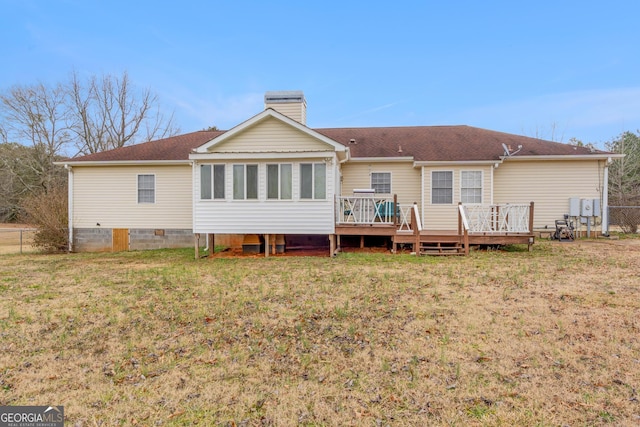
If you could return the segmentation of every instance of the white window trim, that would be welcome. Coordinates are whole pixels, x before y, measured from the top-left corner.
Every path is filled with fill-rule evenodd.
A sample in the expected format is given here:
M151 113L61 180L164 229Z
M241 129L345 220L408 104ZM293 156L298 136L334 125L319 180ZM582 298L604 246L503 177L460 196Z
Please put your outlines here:
M298 195L298 200L303 202L320 201L324 201L328 200L328 180L330 169L326 162L310 161L302 161L298 163L298 181L297 185ZM315 198L315 165L324 163L325 167L325 198ZM302 198L302 165L311 165L312 175L311 185L312 185L312 198ZM293 176L292 179L293 182Z
M455 204L455 191L454 193L455 185L455 170L431 170L430 177L430 195L429 199L430 205L435 206L449 206ZM434 182L433 177L434 172L450 172L452 178L451 193L451 203L433 203L433 189L434 191L433 182Z
M233 163L231 166L231 199L235 202L255 202L261 200L260 195L260 183L261 171L262 169L260 163ZM249 199L247 196L247 188L248 190L247 181L247 170L248 172L247 166L256 166L257 170L256 171L256 198ZM243 199L235 199L235 166L243 166L244 179L243 192ZM222 200L221 198L216 200Z
M265 196L265 200L271 202L275 202L279 201L290 202L295 198L293 193L295 185L294 180L294 164L286 162L280 163L269 162L265 164L265 185L266 191ZM282 165L289 165L291 168L291 187L290 189L291 197L286 199L282 198ZM278 166L278 198L269 198L269 166Z
M136 176L136 200L138 205L145 205L156 204L157 196L157 178L155 173L137 173ZM139 182L140 184L139 177L142 176L153 176L154 180L153 181L153 202L140 202L140 187Z
M227 182L229 178L227 175L227 164L223 163L201 163L198 172L199 185L198 198L199 201L208 202L219 202L227 200L228 194L227 186ZM201 167L204 166L211 166L211 198L202 198L202 182ZM223 187L224 197L220 198L215 198L215 166L224 166L224 183Z
M378 194L393 194L393 175L391 171L371 171L370 174L370 187L368 187L372 189L374 188L372 180L372 176L374 173L377 174L389 174L389 192L387 193L379 193L375 192Z
M476 169L470 169L466 170L461 170L460 173L459 187L460 193L460 199L461 203L470 204L482 204L484 199L484 171ZM464 172L480 172L480 202L476 202L472 203L468 202L463 202L462 199L463 181L462 176Z

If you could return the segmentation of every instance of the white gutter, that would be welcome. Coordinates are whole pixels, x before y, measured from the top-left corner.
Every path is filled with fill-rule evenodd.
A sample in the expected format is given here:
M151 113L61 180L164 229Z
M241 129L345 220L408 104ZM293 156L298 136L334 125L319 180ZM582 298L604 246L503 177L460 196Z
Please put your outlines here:
M505 157L507 156L501 156L502 161L520 161L543 160L558 160L571 161L578 160L582 161L587 160L606 160L616 158L621 158L625 155L607 153L605 154L575 155L542 155L532 156L520 155Z
M68 170L68 251L71 252L73 251L73 208L74 178L72 167L65 163L64 167Z
M418 161L414 162L414 167L431 166L435 167L446 166L460 166L483 165L493 165L497 163L501 163L501 161L493 159L495 160L484 160L476 161L478 160L470 161Z
M608 165L612 160L610 157L605 163L604 167L603 176L603 181L602 204L602 219L601 230L603 235L608 235L609 217L608 212L608 176L609 174Z
M143 165L190 165L190 160L131 160L109 161L76 161L70 160L63 162L54 162L55 165L86 166L127 166L134 165L138 166Z
M349 160L354 163L361 162L374 163L378 162L382 162L386 163L391 162L410 162L414 160L414 156L404 156L400 157L354 157Z
M425 199L424 194L425 196L425 191L424 174L425 170L424 166L422 167L421 168L421 211L422 221L423 225L425 223L424 219L425 211Z
M232 152L222 153L218 152L214 153L197 153L193 152L188 156L192 160L206 160L213 161L244 159L299 159L332 157L338 153L334 151L294 151L292 152L246 152L242 153L238 152Z

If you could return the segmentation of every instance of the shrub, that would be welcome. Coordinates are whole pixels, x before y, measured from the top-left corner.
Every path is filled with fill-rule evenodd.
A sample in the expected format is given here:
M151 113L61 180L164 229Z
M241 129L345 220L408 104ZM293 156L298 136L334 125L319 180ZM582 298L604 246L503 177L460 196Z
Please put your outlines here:
M37 228L34 238L34 245L48 252L58 252L67 250L68 246L68 196L66 186L62 185L51 186L48 190L31 195L24 199L23 204L23 208L25 212L25 216L24 220Z

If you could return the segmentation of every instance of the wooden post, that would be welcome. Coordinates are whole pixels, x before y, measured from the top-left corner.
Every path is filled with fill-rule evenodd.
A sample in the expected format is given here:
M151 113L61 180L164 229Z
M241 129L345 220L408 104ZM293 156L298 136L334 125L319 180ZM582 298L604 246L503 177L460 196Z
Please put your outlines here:
M469 236L468 231L465 227L464 232L464 251L465 255L469 255L470 248L469 247Z
M336 236L336 250L339 251L341 250L341 236L342 235L338 234Z
M215 234L208 234L208 245L207 245L209 249L209 257L211 257L214 255L215 249Z
M336 247L336 236L335 234L331 234L329 235L330 251L330 257L332 257L335 255Z
M463 203L459 202L458 207L458 235L460 236L462 233L462 217L460 211L460 207L462 204Z
M197 233L195 234L194 235L194 244L195 254L195 258L197 261L200 257L199 252L199 241L200 235L201 234Z
M534 203L533 200L530 204L529 221L529 230L530 234L533 234L533 230L534 214Z
M534 203L533 200L530 204L529 221L529 232L530 234L528 247L528 251L532 251L532 246L534 242L533 230L534 228L533 224L534 220Z
M270 236L269 234L265 234L264 236L265 244L265 257L267 257L269 256L270 244Z
M364 235L361 235L360 238L360 249L363 249L364 247Z

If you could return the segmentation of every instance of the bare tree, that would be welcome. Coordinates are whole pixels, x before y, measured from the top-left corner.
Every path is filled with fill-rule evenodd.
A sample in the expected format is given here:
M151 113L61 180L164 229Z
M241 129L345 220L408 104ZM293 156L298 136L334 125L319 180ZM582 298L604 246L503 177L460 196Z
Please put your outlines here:
M32 148L30 156L22 158L21 169L38 177L37 185L28 187L30 190L37 189L47 190L58 180L60 173L52 164L63 152L72 139L68 124L69 117L66 102L66 88L60 84L50 87L40 83L32 86L14 86L5 94L0 94L0 110L3 126L3 139L21 143Z
M173 135L178 131L173 122L173 116L165 117L160 110L158 97L148 89L137 91L132 85L126 71L118 78L108 75L100 77L93 76L83 83L74 71L68 87L69 103L73 119L70 126L75 135L75 145L80 154L86 154L98 152Z
M135 143L165 137L177 133L178 129L174 127L172 115L167 118L161 112L158 97L149 90L136 90L126 72L119 77L108 75L81 80L77 73L72 73L68 81L50 86L40 83L28 86L15 86L0 94L0 220L13 220L27 213L26 218L41 228L42 246L46 246L48 240L55 249L61 247L60 232L64 236L65 218L57 212L67 211L65 204L59 210L60 194L66 194L66 173L63 168L54 166L53 162L72 155L94 153ZM47 215L55 211L55 222Z

